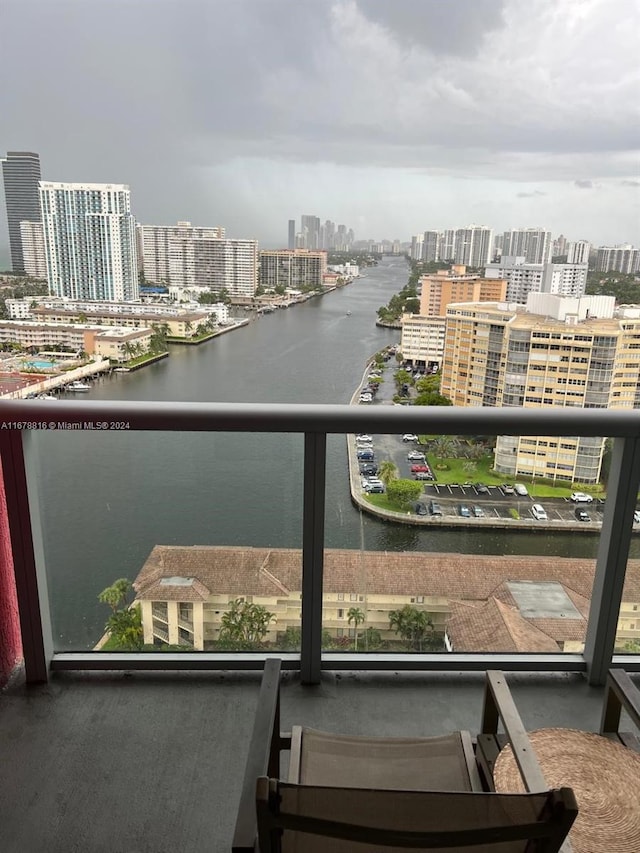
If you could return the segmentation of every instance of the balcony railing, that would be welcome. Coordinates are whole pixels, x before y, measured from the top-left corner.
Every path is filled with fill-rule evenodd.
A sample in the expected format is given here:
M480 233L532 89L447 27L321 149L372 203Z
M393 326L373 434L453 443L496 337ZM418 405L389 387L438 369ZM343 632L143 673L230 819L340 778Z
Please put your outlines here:
M55 652L51 630L44 555L35 489L34 435L39 429L109 431L126 426L126 431L290 433L304 434L302 553L301 653L281 654L285 667L300 669L303 682L318 683L322 669L465 669L560 670L587 671L591 684L602 684L612 659L630 669L640 669L640 656L614 657L614 643L640 479L640 411L431 407L427 408L291 405L65 402L63 410L58 402L19 401L3 403L0 419L0 447L8 506L8 517L16 576L26 674L30 681L45 681L50 669L120 669L259 668L266 653L85 653ZM325 542L325 492L327 435L364 432L396 434L609 436L614 443L584 654L511 655L338 653L322 657L323 566Z

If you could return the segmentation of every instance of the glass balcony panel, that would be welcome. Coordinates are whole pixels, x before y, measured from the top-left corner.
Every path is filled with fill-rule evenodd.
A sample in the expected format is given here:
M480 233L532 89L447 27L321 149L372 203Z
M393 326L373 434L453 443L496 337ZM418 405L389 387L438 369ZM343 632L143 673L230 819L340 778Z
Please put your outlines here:
M513 653L550 654L583 652L605 499L610 447L603 439L560 436L461 436L373 434L364 439L348 434L332 454L338 468L330 475L350 484L351 492L338 507L327 503L322 645L325 658L337 652L414 653ZM404 499L400 496L398 480L407 484Z
M303 462L304 438L301 434L117 432L50 430L28 434L26 447L31 469L30 491L39 508L55 652L141 649L144 650L244 651L298 648L300 635ZM126 593L126 584L99 600L102 592L124 578L136 588ZM134 599L140 614L141 628L126 606Z

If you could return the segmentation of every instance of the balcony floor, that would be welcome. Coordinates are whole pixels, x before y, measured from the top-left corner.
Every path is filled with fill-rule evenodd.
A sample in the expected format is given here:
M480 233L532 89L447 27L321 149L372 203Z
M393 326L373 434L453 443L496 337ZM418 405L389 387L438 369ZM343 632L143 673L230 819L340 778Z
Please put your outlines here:
M0 695L0 831L3 853L147 853L216 853L229 850L259 685L259 673L119 673L57 673L45 687L28 688L16 683ZM460 729L478 730L482 706L483 674L412 674L326 673L319 687L302 687L295 673L284 673L282 693L282 729L297 723L345 733L420 735L438 734ZM512 674L508 680L527 729L560 726L598 731L603 689L589 687L581 675Z

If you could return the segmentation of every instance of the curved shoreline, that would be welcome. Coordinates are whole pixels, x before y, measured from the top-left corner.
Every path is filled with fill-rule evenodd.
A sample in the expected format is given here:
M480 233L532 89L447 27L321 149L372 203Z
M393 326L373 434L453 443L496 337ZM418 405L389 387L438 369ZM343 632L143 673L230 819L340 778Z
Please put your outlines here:
M451 528L502 529L528 531L537 531L541 530L563 532L573 532L578 531L590 534L599 534L603 523L599 520L584 522L566 520L552 520L542 521L531 518L514 519L510 518L474 517L466 518L455 516L419 516L410 510L406 511L397 511L379 507L370 503L360 485L361 477L359 464L356 455L356 446L355 435L346 434L349 471L349 478L351 501L358 508L383 521L398 524L423 527L444 528ZM366 363L361 380L350 400L350 405L358 405L358 399L369 371L376 361L372 356ZM420 499L425 503L427 498L423 495Z

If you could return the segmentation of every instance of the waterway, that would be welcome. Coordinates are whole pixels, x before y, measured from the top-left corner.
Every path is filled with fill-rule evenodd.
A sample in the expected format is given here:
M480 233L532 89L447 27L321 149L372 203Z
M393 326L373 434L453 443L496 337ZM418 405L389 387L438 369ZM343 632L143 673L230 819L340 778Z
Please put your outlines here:
M301 547L303 437L295 435L44 432L37 434L37 480L55 643L59 650L91 648L100 635L108 611L96 601L98 593L120 576L134 579L154 544L199 544L287 547ZM84 399L304 403L347 403L361 378L366 359L385 345L399 340L399 331L375 327L376 310L406 283L409 270L404 260L387 257L349 286L295 307L265 315L243 328L196 347L172 347L170 358L140 371L97 380ZM391 524L360 513L351 503L348 485L346 445L342 435L328 438L326 547L373 550L581 556L595 557L598 537L496 530L435 530Z

